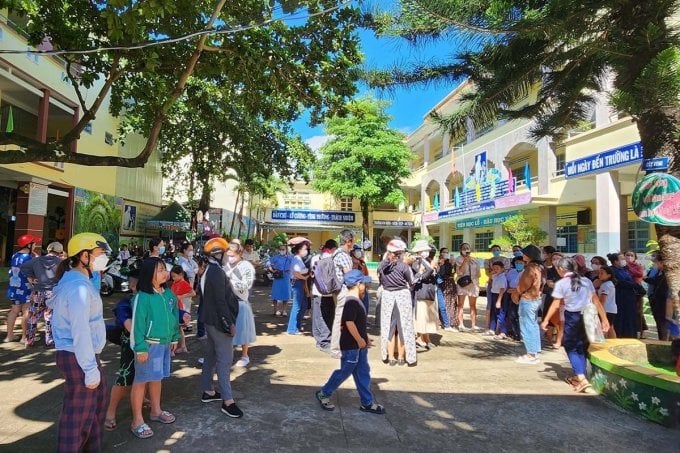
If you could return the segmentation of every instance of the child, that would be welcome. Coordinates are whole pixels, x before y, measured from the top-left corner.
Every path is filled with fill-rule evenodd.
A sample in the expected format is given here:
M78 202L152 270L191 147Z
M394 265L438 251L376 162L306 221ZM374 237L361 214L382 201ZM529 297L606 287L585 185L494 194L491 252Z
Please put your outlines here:
M183 301L187 299L191 300L196 294L189 283L184 270L181 265L175 265L170 272L172 282L171 286L171 290L177 297L180 308L184 308L185 312L187 304ZM184 328L180 328L180 338L178 346L174 353L184 353L188 352L186 345L185 324ZM190 301L188 304L190 310Z
M324 410L331 411L336 408L330 401L330 397L347 378L353 376L361 401L360 411L378 414L384 414L385 410L383 406L376 404L370 389L370 369L368 363L368 339L366 329L366 321L367 317L362 299L366 291L366 285L372 279L358 270L352 270L344 275L344 282L348 292L342 313L341 324L340 348L341 352L340 369L334 371L328 381L315 396Z
M131 392L132 421L131 430L137 438L150 438L154 433L144 421L142 413L142 405L146 386L148 388L151 408L149 420L167 424L175 422L176 416L161 409L161 399L162 379L170 376L170 353L175 350L179 339L178 310L177 298L165 285L168 279L168 272L163 261L157 257L151 257L144 260L140 269L138 291L133 309L133 320L130 341L131 347L135 353L135 377Z
M609 331L605 333L606 338L616 338L616 333L614 328L614 324L617 312L617 308L615 294L615 284L616 280L612 269L608 266L604 266L599 269L598 278L601 283L598 292L599 299L604 308L610 327Z
M505 273L505 267L503 262L499 260L492 263L492 270L491 299L489 304L490 308L489 329L485 335L492 336L500 333L499 338L505 339L507 331L505 327L505 312L502 307L502 303L508 285Z

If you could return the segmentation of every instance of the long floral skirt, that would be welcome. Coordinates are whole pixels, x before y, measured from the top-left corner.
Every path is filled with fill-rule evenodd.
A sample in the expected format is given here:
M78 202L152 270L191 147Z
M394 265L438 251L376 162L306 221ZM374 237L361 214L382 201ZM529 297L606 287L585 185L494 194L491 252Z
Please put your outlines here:
M416 357L416 350L414 324L414 313L411 293L407 288L402 290L394 291L383 290L381 304L381 356L383 361L388 360L388 345L390 340L396 332L404 343L405 347L405 359L408 364L415 364L417 360ZM393 312L394 310L394 323L392 322Z

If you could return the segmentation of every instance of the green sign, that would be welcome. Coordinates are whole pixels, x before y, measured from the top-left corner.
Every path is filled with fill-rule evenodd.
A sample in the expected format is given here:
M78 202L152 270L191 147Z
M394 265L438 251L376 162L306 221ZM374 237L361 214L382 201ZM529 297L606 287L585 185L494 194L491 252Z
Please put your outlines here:
M668 174L662 173L651 173L642 178L636 185L632 195L632 203L633 209L640 219L647 222L668 226L680 226L680 179Z
M516 215L519 213L517 211L508 212L499 214L481 217L466 219L459 221L455 223L455 229L461 229L493 226L502 224L511 217Z

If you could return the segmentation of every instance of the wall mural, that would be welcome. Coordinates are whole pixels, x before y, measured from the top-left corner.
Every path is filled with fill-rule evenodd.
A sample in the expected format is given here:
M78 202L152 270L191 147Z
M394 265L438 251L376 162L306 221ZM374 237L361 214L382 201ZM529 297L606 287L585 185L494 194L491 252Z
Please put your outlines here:
M93 232L103 235L113 250L117 250L119 243L119 236L122 218L122 199L116 198L112 196L90 191L78 187L74 191L75 198L74 215L74 234L85 232Z

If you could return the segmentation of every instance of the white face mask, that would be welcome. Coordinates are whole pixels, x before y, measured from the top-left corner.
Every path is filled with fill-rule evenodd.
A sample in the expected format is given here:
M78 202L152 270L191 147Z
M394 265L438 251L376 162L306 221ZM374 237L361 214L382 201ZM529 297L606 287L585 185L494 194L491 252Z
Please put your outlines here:
M449 257L449 253L444 253L440 255L442 256L441 257L444 259L448 259Z
M279 254L282 256L286 255L286 251L282 250L281 251L280 249Z
M362 251L360 250L355 250L353 253L353 255L357 258L361 258L362 256Z
M307 256L309 252L307 249L304 249L300 251L300 256L303 258Z
M105 254L103 254L98 256L92 261L91 266L91 270L94 272L98 272L103 271L106 267L108 263L108 256Z
M230 264L233 264L237 262L238 261L238 257L236 256L228 256L227 259Z
M420 255L421 257L426 259L430 257L429 256L430 253L426 251L422 251L421 253L420 251Z
M194 255L194 252L192 251L188 251L186 254L188 259L192 259Z
M592 270L596 271L600 269L601 267L601 265L597 264L592 264Z

